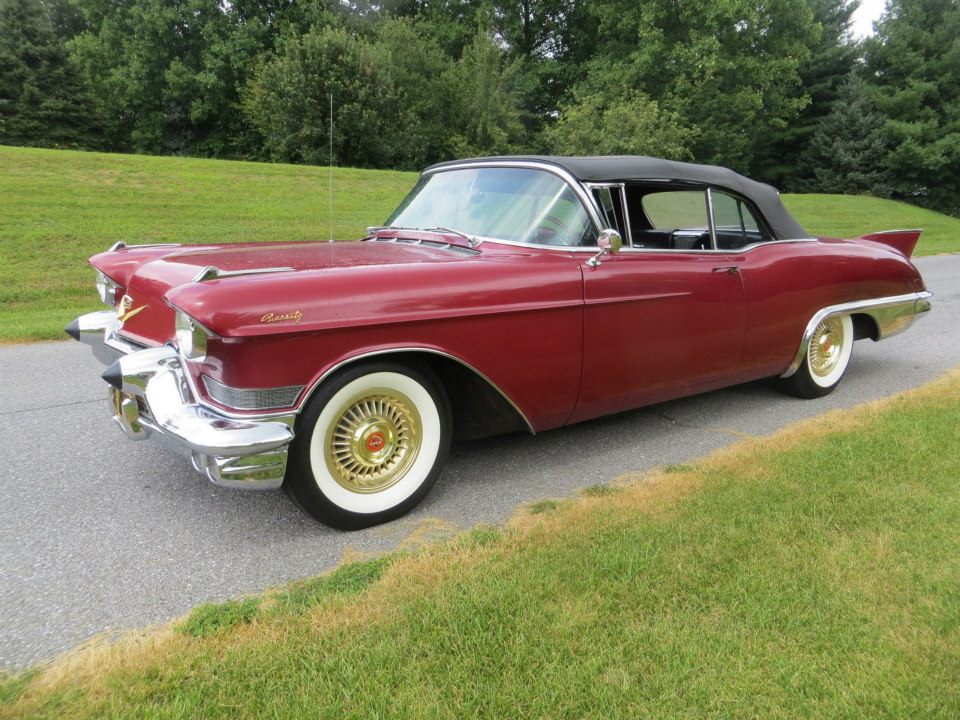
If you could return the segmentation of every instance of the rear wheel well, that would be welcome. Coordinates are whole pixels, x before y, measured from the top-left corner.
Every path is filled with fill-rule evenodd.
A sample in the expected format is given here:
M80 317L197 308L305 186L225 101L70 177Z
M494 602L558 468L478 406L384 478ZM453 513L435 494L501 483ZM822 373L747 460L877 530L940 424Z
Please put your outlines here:
M426 367L436 375L447 394L451 408L454 439L467 440L520 431L533 432L527 421L514 406L490 381L468 366L453 358L431 352L411 350L399 352L391 352L358 358L343 365L338 371L369 361L384 360L414 367Z
M874 318L868 314L864 313L855 313L850 316L853 322L854 336L855 341L868 338L874 341L879 340L879 328Z

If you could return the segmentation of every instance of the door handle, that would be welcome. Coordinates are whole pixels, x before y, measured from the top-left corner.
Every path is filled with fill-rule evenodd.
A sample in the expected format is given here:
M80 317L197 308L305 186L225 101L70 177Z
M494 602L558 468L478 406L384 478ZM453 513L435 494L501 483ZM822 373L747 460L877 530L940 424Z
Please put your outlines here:
M740 270L739 266L735 265L731 265L727 266L719 266L713 268L712 272L725 272L729 274L739 274Z

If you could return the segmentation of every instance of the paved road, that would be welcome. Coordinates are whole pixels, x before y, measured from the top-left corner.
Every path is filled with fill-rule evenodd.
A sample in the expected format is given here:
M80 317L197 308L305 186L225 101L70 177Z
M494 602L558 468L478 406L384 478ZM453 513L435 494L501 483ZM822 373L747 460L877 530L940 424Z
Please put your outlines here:
M935 298L934 310L907 333L882 343L857 342L846 380L834 394L814 402L786 398L762 383L749 384L530 437L509 436L456 446L447 470L422 506L406 519L378 528L348 534L321 527L290 504L281 493L243 493L217 488L202 481L186 463L147 443L128 443L107 417L99 365L84 347L72 342L0 348L0 457L5 457L0 515L0 666L21 665L50 656L98 633L169 620L202 601L221 600L327 570L348 554L384 552L439 525L467 528L481 522L503 522L520 503L551 496L563 496L629 471L684 461L736 441L743 434L766 434L794 420L886 395L924 383L960 361L960 255L923 259L918 263Z

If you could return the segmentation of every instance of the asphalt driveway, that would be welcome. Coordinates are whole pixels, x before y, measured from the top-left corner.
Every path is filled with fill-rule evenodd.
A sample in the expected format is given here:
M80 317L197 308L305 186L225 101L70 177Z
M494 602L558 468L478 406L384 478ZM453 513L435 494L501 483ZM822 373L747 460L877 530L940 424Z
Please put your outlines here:
M630 471L689 460L748 435L771 433L789 422L918 386L960 363L960 254L918 260L928 286L935 294L933 311L907 333L882 343L857 342L847 376L835 394L812 402L785 397L762 383L750 384L664 404L531 437L516 435L457 445L448 468L426 501L403 521L347 534L322 527L294 507L281 493L243 493L214 487L197 476L187 463L148 443L128 443L108 417L100 366L78 342L0 347L0 455L5 456L0 514L0 666L22 665L50 656L96 634L168 620L204 601L221 600L327 570L347 555L382 552L430 534L505 520L518 505L538 498L563 496Z

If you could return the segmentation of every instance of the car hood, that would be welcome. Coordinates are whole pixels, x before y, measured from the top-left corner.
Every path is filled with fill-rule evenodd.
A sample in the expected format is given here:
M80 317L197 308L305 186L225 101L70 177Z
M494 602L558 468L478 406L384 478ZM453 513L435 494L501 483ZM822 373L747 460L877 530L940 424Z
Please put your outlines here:
M124 323L122 330L128 337L149 344L165 343L173 334L173 312L167 297L172 289L199 282L202 275L207 278L203 283L224 283L270 275L326 274L374 267L393 268L403 266L455 262L470 258L475 253L455 243L419 238L386 238L381 240L362 242L312 242L193 246L125 248L95 256L90 263L120 284L129 298L129 310L134 311ZM258 286L251 285L250 291L256 293Z

